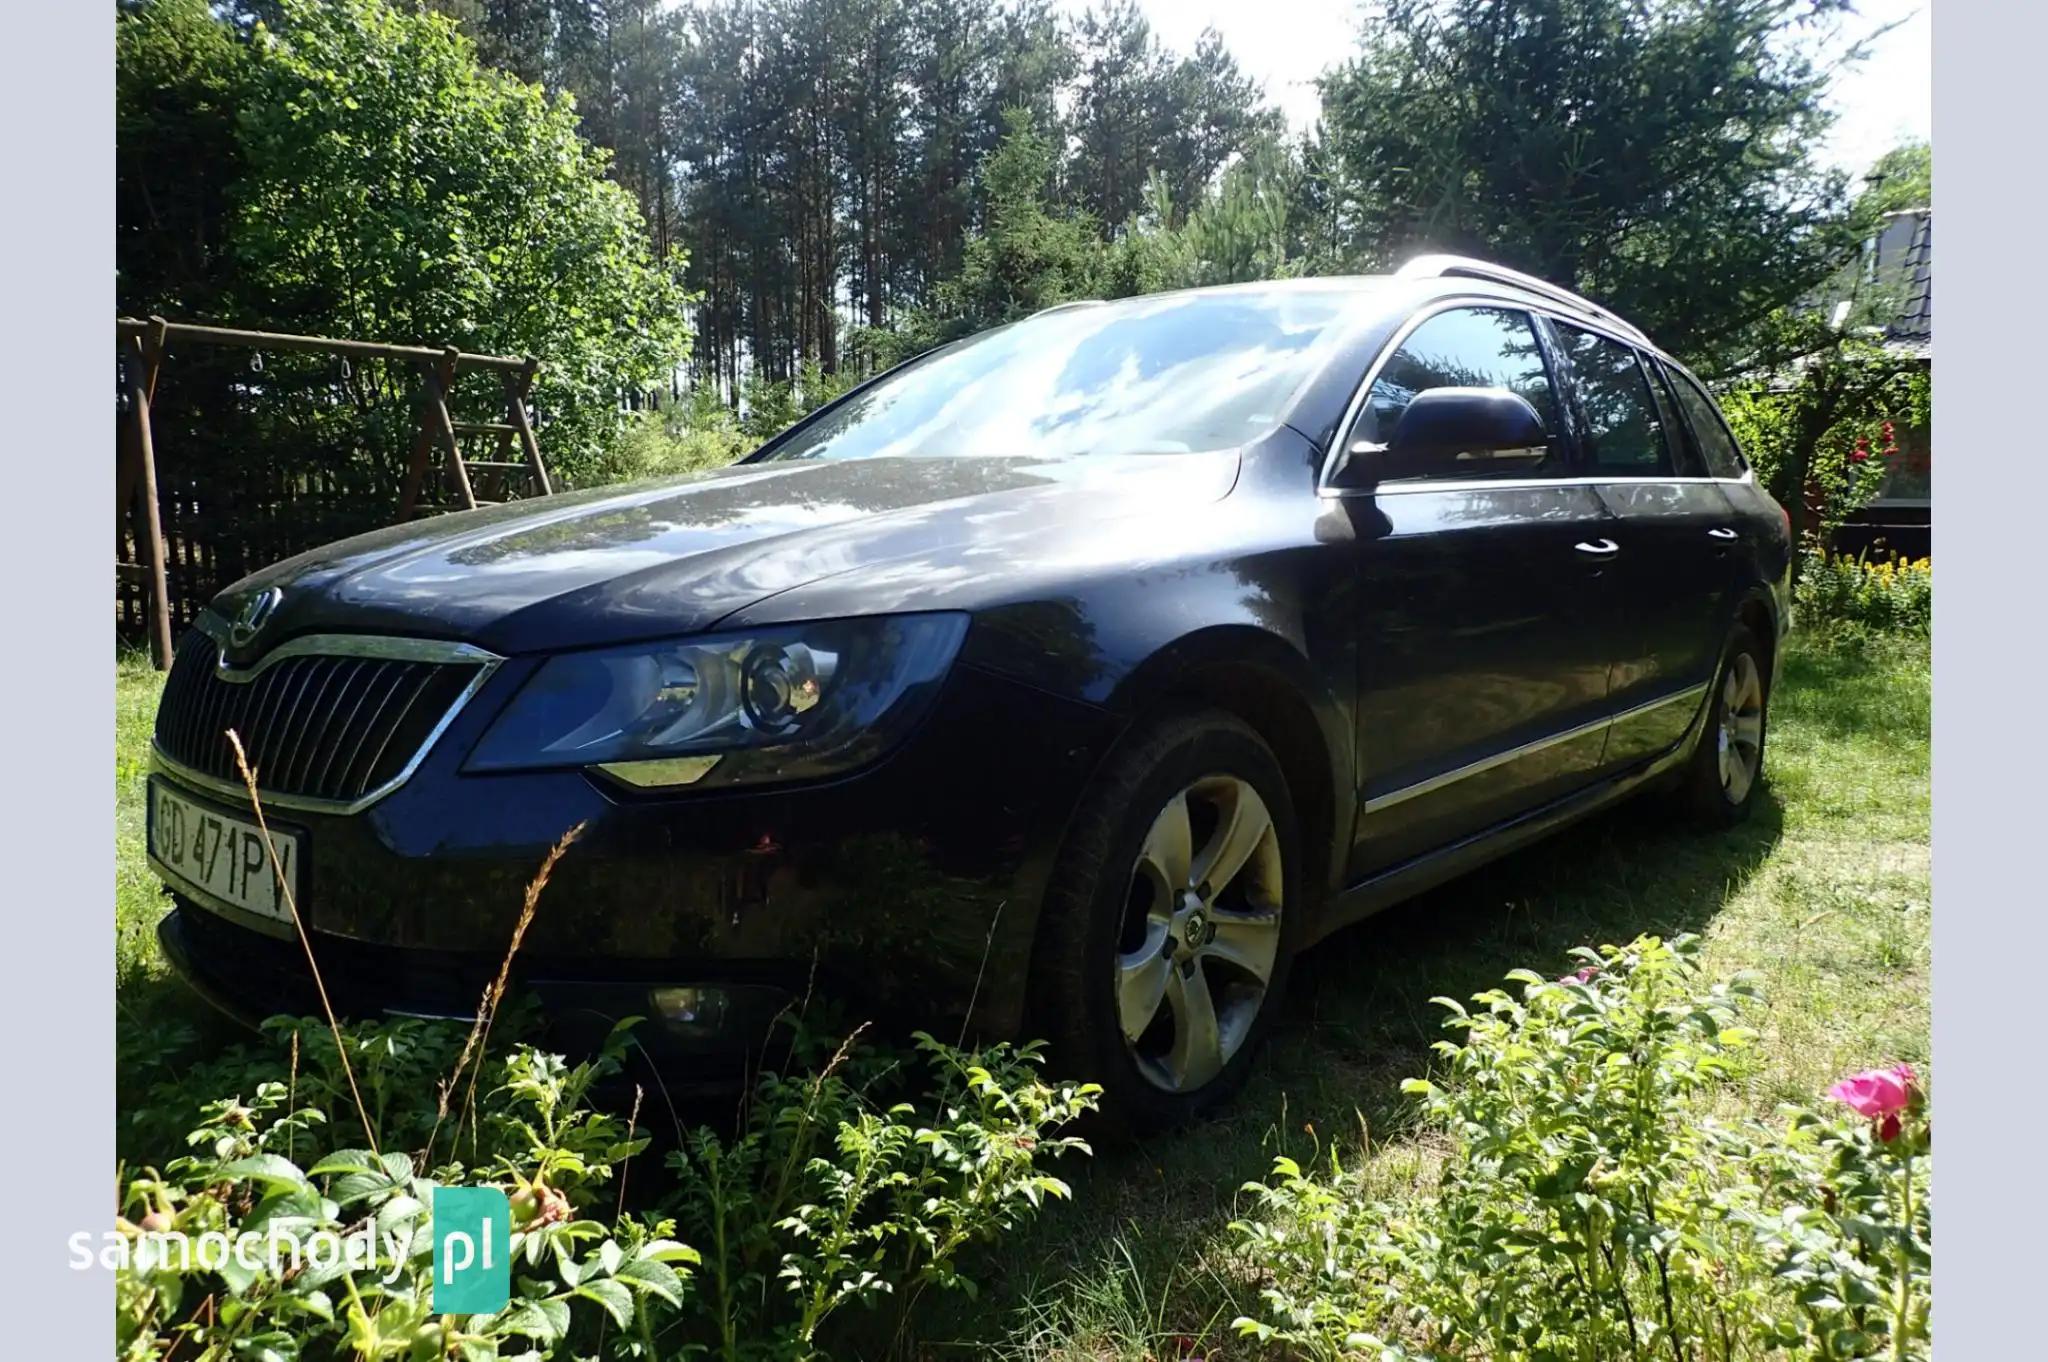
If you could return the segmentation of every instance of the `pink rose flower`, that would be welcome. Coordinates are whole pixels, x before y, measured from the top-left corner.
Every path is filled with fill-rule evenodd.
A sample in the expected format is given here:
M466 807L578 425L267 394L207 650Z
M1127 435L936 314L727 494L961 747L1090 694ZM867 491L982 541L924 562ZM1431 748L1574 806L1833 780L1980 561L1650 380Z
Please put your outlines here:
M1599 973L1597 965L1586 965L1570 974L1560 977L1557 983L1564 984L1573 983L1588 984Z
M1910 1102L1916 1075L1910 1064L1900 1064L1888 1069L1863 1071L1839 1081L1827 1091L1830 1097L1847 1105L1861 1115L1874 1119L1892 1116L1906 1108Z

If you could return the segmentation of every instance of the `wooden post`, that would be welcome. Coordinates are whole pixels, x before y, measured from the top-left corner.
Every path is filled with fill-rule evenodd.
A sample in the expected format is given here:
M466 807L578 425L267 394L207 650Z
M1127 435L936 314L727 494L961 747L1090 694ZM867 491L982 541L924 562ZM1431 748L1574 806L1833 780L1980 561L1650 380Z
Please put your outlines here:
M123 366L130 399L132 440L139 466L144 509L142 532L138 536L147 573L153 662L159 671L169 668L173 648L167 578L166 552L162 532L158 485L150 418L150 398L162 357L167 324L161 317L152 317L147 335L133 338L123 350Z
M542 495L552 495L551 480L544 464L528 413L527 398L537 371L538 359L528 355L523 368L516 376L508 373L505 377L511 422L516 427L526 456L531 465L533 479Z
M477 503L447 402L447 395L452 388L458 371L460 352L456 347L450 346L445 349L437 370L439 381L435 389L433 407L429 414L446 446L449 472L465 509L476 509Z
M398 509L398 520L402 523L411 519L415 512L424 484L435 434L433 413L441 399L438 394L439 379L434 365L423 365L424 385L421 401L419 428L409 457Z

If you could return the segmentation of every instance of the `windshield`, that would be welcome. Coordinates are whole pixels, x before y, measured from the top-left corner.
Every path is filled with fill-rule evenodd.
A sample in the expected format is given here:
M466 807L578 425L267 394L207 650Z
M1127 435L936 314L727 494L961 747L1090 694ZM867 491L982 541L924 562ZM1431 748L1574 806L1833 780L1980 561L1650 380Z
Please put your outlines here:
M1361 295L1354 285L1181 293L1060 309L983 333L920 359L828 412L763 457L776 460L987 454L1051 457L1074 454L1191 452L1240 446L1278 425L1289 397L1322 363L1345 310L1356 309Z

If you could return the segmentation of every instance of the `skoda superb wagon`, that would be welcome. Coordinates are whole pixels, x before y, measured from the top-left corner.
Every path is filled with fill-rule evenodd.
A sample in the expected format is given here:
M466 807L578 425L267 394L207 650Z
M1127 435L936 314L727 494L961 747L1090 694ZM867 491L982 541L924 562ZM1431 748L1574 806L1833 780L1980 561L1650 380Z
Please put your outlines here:
M1064 1071L1104 1082L1112 1109L1138 1125L1185 1118L1239 1082L1278 1006L1292 956L1328 933L1631 793L1656 788L1709 827L1741 818L1757 797L1771 687L1787 622L1788 530L1699 381L1631 324L1574 294L1479 261L1425 256L1390 276L1287 281L1061 306L918 357L820 409L730 468L677 481L564 495L400 525L296 557L234 585L201 615L178 649L155 728L148 849L176 904L160 926L165 949L192 985L245 1018L308 1006L308 976L224 734L246 745L300 916L338 1006L353 1012L467 1015L507 947L526 884L552 843L579 824L521 947L516 969L565 1045L638 1014L642 1045L679 1078L736 1079L782 1009L814 987L900 1023L1052 1037Z

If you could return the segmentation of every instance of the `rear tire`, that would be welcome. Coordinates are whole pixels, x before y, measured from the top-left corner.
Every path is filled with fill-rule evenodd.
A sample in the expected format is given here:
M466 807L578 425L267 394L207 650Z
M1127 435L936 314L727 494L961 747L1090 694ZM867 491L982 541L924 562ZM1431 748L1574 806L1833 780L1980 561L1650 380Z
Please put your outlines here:
M1769 691L1769 655L1751 628L1739 624L1731 633L1711 687L1704 722L1682 784L1682 798L1692 818L1708 828L1730 827L1748 817L1763 782Z
M1146 720L1119 743L1082 799L1053 875L1038 930L1030 992L1035 1026L1050 1039L1062 1071L1104 1086L1102 1121L1118 1131L1137 1132L1172 1127L1211 1109L1241 1085L1280 1001L1303 914L1297 818L1280 765L1261 737L1235 716L1206 708Z

